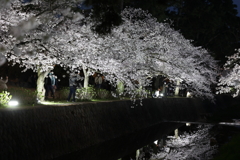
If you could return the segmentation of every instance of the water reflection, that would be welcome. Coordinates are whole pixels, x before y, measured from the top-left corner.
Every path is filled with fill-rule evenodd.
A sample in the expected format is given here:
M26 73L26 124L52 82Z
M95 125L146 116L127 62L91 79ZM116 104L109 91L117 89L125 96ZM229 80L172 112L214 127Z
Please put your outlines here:
M165 137L163 137L146 146L143 147L137 151L135 155L134 154L126 156L119 160L208 160L212 159L219 154L219 147L220 147L230 141L232 136L236 134L236 133L240 133L240 129L238 123L221 123L222 125L198 124L194 124L190 126L183 126L178 129L178 135L176 135L176 131L171 133Z
M121 159L127 159L126 155L133 155L132 157L136 160L136 150L145 146L152 142L153 142L157 139L160 139L175 129L178 128L184 124L168 122L164 122L152 126L147 128L137 130L134 132L129 132L124 135L120 137L116 137L115 139L111 139L90 147L88 147L79 151L74 152L54 159L55 160L89 160L116 160L122 157L126 157ZM128 156L128 159L130 160L130 157Z
M210 129L214 126L210 125L198 125L194 130L192 126L190 131L184 130L178 132L182 132L176 138L176 135L166 137L166 140L159 140L156 145L156 141L155 144L154 148L153 145L147 146L142 149L141 150L141 154L135 159L144 160L166 160L189 160L200 159L205 160L212 159L214 154L218 153L217 152L218 145L216 143L212 143L212 141L215 141L213 136L211 135L210 134Z
M225 125L194 124L191 124L191 126L186 126L185 124L165 122L164 123L158 124L142 130L138 130L134 133L129 133L124 136L109 140L76 152L56 158L55 160L75 160L79 159L84 160L161 160L207 160L215 156L218 152L218 148L223 144L229 141L236 131L239 133L239 128L231 126ZM176 135L176 129L178 129L178 135Z

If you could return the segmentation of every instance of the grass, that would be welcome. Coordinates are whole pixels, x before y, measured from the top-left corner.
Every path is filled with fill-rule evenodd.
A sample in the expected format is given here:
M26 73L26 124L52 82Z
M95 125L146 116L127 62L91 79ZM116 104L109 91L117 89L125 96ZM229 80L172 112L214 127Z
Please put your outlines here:
M69 104L73 102L67 102L66 100L68 96L69 90L69 88L67 87L56 90L55 95L55 99L51 98L47 98L41 105L41 103L37 103L36 99L36 95L37 95L36 89L32 88L26 88L13 86L9 86L8 89L8 93L9 91L11 96L12 94L12 100L17 100L20 104L16 107L11 107L7 105L3 106L0 106L0 108L21 108L32 107L42 105L58 105ZM76 102L99 102L106 101L119 100L119 98L116 98L111 95L110 91L105 90L101 89L102 90L97 90L93 87L89 87L87 91L86 89L79 90L78 89L76 95L80 98L76 99Z
M101 102L105 101L122 100L130 100L130 98L126 96L121 98L113 97L110 91L103 89L95 89L95 88L91 86L86 89L85 88L79 89L77 89L76 94L77 97L76 102ZM37 105L41 105L37 103L36 98L37 93L35 88L26 88L13 86L9 86L8 89L8 93L9 91L12 96L12 100L16 100L20 102L19 103L18 108L33 107ZM55 99L49 98L45 99L45 103L42 104L46 105L61 105L71 103L73 102L67 102L66 100L68 96L69 91L69 87L64 87L56 90L55 95ZM185 98L183 97L169 96L171 97L164 97L167 98ZM10 106L6 106L4 107L0 107L1 108L7 108Z

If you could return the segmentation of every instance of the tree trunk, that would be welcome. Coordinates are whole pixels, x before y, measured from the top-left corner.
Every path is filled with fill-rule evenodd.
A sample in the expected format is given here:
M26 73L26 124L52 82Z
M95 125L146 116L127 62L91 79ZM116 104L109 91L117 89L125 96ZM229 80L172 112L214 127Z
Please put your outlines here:
M45 98L45 94L44 81L45 78L49 72L50 71L43 72L39 69L38 68L38 72L37 87L37 100L40 101L44 101Z
M85 67L83 67L84 79L84 88L87 88L89 83L89 74L87 73L89 73Z
M175 90L175 96L178 96L179 95L179 91L180 81L178 79L177 82Z

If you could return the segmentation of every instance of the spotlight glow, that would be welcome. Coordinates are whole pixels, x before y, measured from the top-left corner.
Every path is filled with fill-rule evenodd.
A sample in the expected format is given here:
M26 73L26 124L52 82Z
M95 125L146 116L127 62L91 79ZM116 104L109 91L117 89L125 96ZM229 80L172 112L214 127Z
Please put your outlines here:
M42 101L44 102L39 101L39 103L46 105L50 105L54 103L52 102Z
M14 100L10 101L9 101L8 105L12 107L15 106L17 106L19 104L18 101Z

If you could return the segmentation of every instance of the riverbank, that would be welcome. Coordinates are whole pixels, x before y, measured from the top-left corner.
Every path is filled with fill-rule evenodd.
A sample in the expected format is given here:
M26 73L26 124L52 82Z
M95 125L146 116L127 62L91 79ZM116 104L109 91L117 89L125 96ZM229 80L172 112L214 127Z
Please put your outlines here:
M14 160L19 158L27 160L30 159L39 160L52 159L61 157L67 154L76 153L86 149L92 146L98 145L118 138L133 135L137 132L148 139L149 137L149 142L143 142L147 144L152 141L152 137L146 132L141 132L150 127L159 126L165 126L158 129L166 130L168 126L164 124L168 121L199 121L205 113L204 107L211 104L198 99L188 98L173 99L169 98L163 99L144 99L141 106L139 100L134 104L129 100L122 101L100 102L74 103L67 105L53 105L37 106L29 108L13 109L0 109L1 132L0 131L1 143L0 159ZM124 156L128 151L135 150L141 147L136 141L136 145L129 145L121 150L119 154ZM132 149L128 147L133 146Z

